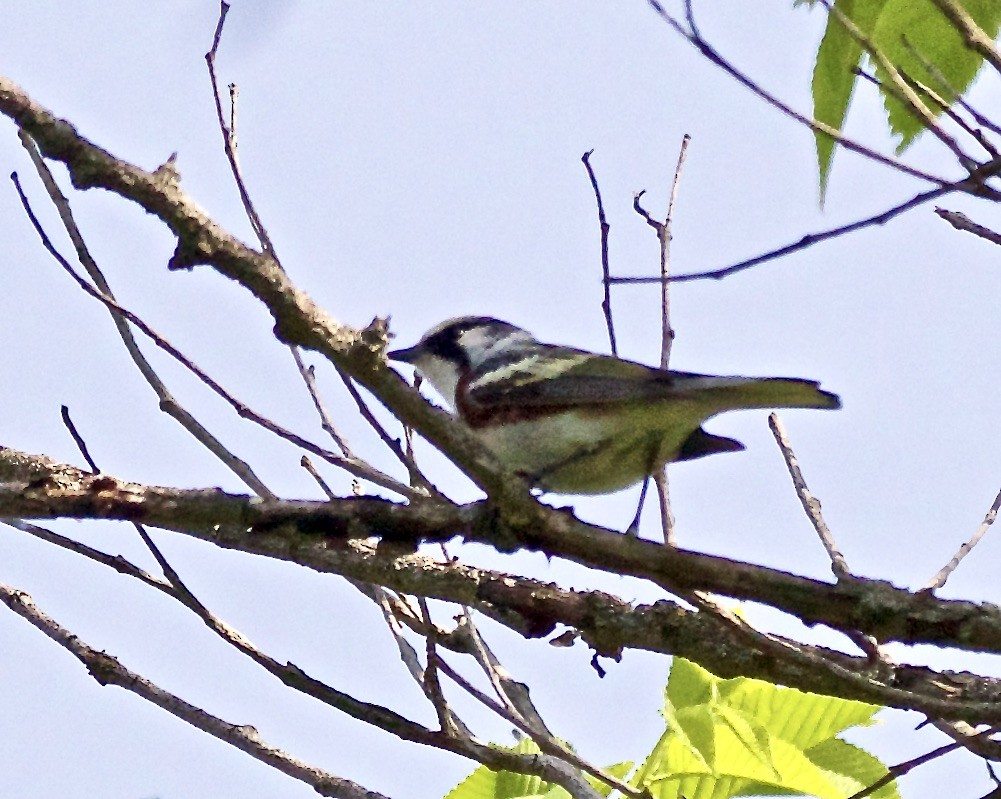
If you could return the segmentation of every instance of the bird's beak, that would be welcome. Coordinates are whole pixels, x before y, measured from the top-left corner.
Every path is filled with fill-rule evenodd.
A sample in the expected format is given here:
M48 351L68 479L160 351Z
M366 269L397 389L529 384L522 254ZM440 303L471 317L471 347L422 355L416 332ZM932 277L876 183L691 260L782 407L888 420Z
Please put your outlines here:
M412 364L419 359L422 353L418 345L409 348L393 350L387 353L387 358L405 363Z

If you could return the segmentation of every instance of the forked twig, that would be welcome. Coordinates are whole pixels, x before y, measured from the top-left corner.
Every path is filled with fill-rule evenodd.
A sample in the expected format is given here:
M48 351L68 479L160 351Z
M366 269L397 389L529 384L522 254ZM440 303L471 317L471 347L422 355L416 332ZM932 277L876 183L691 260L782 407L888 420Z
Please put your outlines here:
M900 215L927 202L946 195L957 189L958 183L919 193L902 202L888 208L883 211L847 224L812 233L806 234L796 241L724 267L709 270L672 275L667 279L671 282L678 283L708 279L718 280L805 249L822 242L843 236L865 228L885 224ZM640 284L659 283L662 278L645 276L614 276L609 280L613 284ZM1001 159L997 159L992 163L994 171L1001 170Z
M670 320L670 245L672 238L673 213L679 190L681 175L691 138L687 132L683 137L674 173L667 211L663 222L654 218L639 203L645 192L641 191L634 196L633 208L655 230L659 245L659 267L661 294L661 346L660 369L668 370L675 333ZM672 546L676 544L675 520L671 507L667 467L665 466L653 477L657 487L664 543Z
M230 84L230 120L227 124L222 105L222 100L215 69L215 61L221 41L225 20L231 5L223 0L220 4L220 12L211 47L205 55L216 110L218 126L223 137L225 151L244 209L264 252L278 262L278 258L272 242L262 221L251 199L241 172L237 153L238 143L236 132L236 104L238 90L235 84Z
M868 159L912 177L938 185L947 185L948 180L912 167L894 158L882 154L844 135L837 129L798 112L765 89L736 67L711 46L692 23L690 3L686 3L690 28L686 29L675 17L668 13L658 0L647 0L648 4L665 23L691 44L708 60L769 105L795 121L836 141L839 145Z
M948 134L938 123L935 116L889 58L880 50L869 36L857 26L851 18L829 0L819 1L874 62L878 63L891 82L883 82L882 89L903 105L921 122L922 126L926 129L951 151L961 166L968 171L980 166L978 162L963 151L956 139Z
M98 288L94 288L79 276L65 258L58 252L35 215L15 173L11 176L23 208L45 248L74 279L107 306L127 352L140 373L158 397L160 409L174 419L250 488L263 498L275 496L254 472L248 463L231 452L184 408L176 400L142 353L127 323L132 321L116 303L108 282L90 253L76 224L68 201L59 188L31 138L23 130L19 130L19 137L53 203L84 267Z
M373 413L351 378L342 369L334 367L337 373L363 418L376 433L385 445L407 469L411 482L419 491L415 492L419 498L424 498L428 495L436 499L445 499L444 495L425 477L411 454L401 447L399 441L391 436L386 429Z
M167 353L234 409L238 415L299 447L356 476L412 499L423 499L424 495L359 460L341 457L286 429L257 413L233 396L209 375L135 314L119 304L112 296L89 284L55 248L35 216L15 174L13 179L26 211L45 247L60 265L88 295L104 304L112 313L120 330L125 329L131 342L130 353L135 352L146 367L141 369L161 398L161 407L175 418L174 413L187 414L176 402L142 356L128 326L130 322L161 349ZM181 422L199 441L204 443L200 430L213 441L213 437L192 419L194 429ZM262 483L256 486L249 477L243 480L261 496L275 497ZM99 285L107 286L106 282L94 280Z
M343 799L386 799L382 795L368 790L358 784L296 759L264 741L254 727L230 723L201 709L166 691L147 679L123 666L117 659L86 644L77 636L40 610L28 594L0 583L0 601L78 659L101 685L115 685L139 696L200 730L245 752L260 761L311 786L321 795Z

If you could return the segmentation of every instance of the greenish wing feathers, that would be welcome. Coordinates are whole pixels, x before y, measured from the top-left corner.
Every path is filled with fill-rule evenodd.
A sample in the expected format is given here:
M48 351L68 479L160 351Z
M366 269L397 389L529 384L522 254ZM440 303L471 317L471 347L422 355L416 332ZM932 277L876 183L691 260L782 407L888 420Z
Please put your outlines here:
M526 370L508 374L507 379L494 381L473 379L469 387L468 400L482 408L593 407L611 403L664 401L672 399L704 402L721 410L744 408L797 407L837 409L841 400L835 395L821 390L817 382L792 378L717 377L693 373L665 371L608 356L596 356L569 348L559 348L549 356L537 359ZM577 363L559 370L570 358L578 358ZM490 364L485 364L485 373L490 374Z

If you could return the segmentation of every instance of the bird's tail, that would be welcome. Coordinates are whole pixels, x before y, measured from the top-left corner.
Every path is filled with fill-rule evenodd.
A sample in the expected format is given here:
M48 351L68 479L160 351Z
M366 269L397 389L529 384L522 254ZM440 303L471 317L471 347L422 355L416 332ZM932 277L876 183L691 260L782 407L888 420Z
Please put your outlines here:
M721 411L743 409L798 408L839 409L842 405L838 395L820 389L818 382L793 378L712 377L693 375L684 379L690 386L676 385L684 390L690 387L696 395L708 400Z

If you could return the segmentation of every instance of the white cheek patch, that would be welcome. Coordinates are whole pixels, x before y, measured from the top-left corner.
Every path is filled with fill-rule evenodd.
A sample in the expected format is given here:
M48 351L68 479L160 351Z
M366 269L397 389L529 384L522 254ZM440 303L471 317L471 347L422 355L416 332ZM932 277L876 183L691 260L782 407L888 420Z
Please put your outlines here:
M455 411L455 397L459 374L454 364L449 361L434 355L425 355L415 365L418 370L430 383L451 408Z

